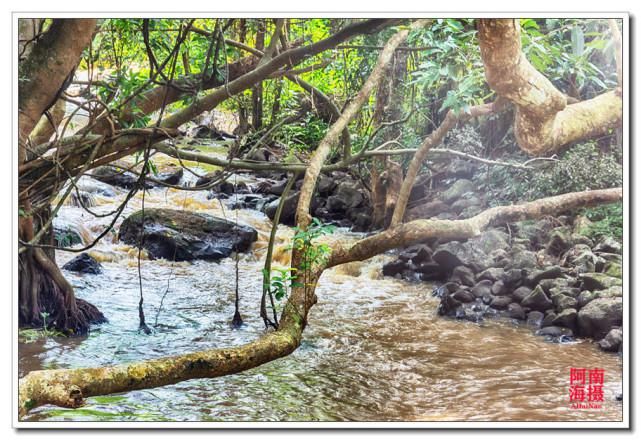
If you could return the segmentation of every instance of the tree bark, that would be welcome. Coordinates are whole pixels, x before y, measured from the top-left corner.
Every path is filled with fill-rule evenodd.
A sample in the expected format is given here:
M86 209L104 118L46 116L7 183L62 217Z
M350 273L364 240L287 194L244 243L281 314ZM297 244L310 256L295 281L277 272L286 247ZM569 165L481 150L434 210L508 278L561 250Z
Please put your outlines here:
M78 64L83 50L89 44L96 26L96 19L55 19L49 29L32 47L27 57L19 66L19 132L18 165L22 166L29 155L29 137L45 111L54 106L54 120L61 112L55 105L64 85ZM88 303L75 298L72 286L67 282L55 263L55 255L40 248L30 247L19 256L19 325L39 327L46 326L60 330L68 334L81 334L86 332L92 322L99 322L105 319L95 307ZM48 204L38 205L33 203L33 192L26 191L19 194L19 205L21 212L18 224L18 233L23 242L34 241L35 232L48 223L52 213ZM52 231L48 230L38 244L53 244ZM42 138L53 133L45 129L34 134L35 139Z
M94 19L55 19L49 29L34 46L26 60L19 65L19 94L18 98L19 124L19 150L18 159L20 164L25 161L28 136L36 125L45 111L54 104L61 87L78 63L83 50L90 43L97 21Z
M570 143L600 136L620 126L622 122L622 102L620 89L604 93L592 99L569 105L566 96L554 87L550 81L533 67L521 51L520 26L518 19L480 19L478 25L478 37L487 80L490 87L500 95L512 101L516 106L514 130L517 141L521 149L531 155L540 155L553 152Z

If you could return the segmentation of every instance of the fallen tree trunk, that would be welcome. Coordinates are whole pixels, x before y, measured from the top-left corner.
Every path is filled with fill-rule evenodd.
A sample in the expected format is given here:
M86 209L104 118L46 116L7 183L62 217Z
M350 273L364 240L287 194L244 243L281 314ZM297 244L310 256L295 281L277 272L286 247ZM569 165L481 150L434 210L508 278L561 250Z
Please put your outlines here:
M278 331L269 333L255 341L238 347L211 350L124 365L90 368L32 371L19 381L19 414L22 418L34 407L50 404L66 407L79 407L87 397L171 385L188 379L218 377L244 371L290 354L300 345L306 317L316 300L315 295L306 288L294 288L284 311ZM331 255L324 265L315 268L310 281L310 286L314 286L324 269L354 261L361 261L388 250L417 243L429 238L438 238L442 240L460 240L470 238L481 233L484 228L508 222L525 220L558 213L577 208L617 202L622 198L622 188L571 193L542 199L524 204L491 208L471 218L464 220L416 220L384 231L351 244L339 243L332 246Z

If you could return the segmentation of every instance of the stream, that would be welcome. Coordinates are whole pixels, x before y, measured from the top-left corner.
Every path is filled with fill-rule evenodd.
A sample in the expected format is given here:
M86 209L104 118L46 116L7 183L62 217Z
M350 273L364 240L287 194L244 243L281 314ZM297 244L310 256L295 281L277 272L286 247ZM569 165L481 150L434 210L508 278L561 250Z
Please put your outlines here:
M433 286L426 283L413 284L381 276L380 267L394 256L382 255L364 262L352 263L324 272L317 289L318 304L312 309L301 347L288 357L239 374L221 378L191 380L167 387L89 398L84 408L68 409L46 406L34 409L24 421L473 421L505 421L622 420L622 405L614 397L621 390L622 362L621 356L602 352L589 340L560 344L550 343L510 321L486 321L480 324L441 318L435 313L439 300L431 295ZM263 213L250 210L229 210L223 201L207 200L205 191L194 192L154 188L145 195L145 208L160 207L203 212L247 224L260 233L251 253L239 255L241 311L245 324L236 331L229 326L234 310L234 260L181 262L141 259L146 319L155 332L148 336L138 331L138 249L118 242L115 233L110 233L89 253L101 262L104 271L98 275L64 272L78 295L96 305L110 320L82 338L21 339L19 346L19 376L38 369L101 366L247 343L265 333L259 314L263 266L271 223ZM600 409L572 409L569 402L569 372L571 367L605 369L604 400ZM80 208L64 205L55 221L75 226L89 243L109 222L110 218L94 218ZM83 177L80 183L112 189L116 197L95 196L97 212L110 212L124 199L126 191ZM275 265L288 266L287 244L293 229L280 226L275 253ZM140 209L143 197L139 192L126 207L123 218ZM338 229L329 240L354 240L363 235ZM61 266L77 254L57 252L57 262ZM251 176L238 175L232 179L253 181ZM185 171L183 183L196 178Z

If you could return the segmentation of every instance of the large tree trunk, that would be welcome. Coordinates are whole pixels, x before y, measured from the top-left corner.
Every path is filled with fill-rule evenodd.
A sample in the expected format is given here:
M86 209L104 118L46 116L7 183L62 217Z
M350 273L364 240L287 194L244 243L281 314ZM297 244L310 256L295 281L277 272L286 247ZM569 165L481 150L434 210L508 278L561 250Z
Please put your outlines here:
M533 67L521 51L520 25L518 19L480 19L478 26L478 34L482 58L485 66L486 78L491 88L501 96L506 97L516 105L514 132L521 149L532 155L540 155L553 152L572 142L598 137L620 126L622 122L622 101L620 88L600 95L592 99L568 105L566 96L554 87L550 81Z
M96 307L85 301L75 297L72 287L60 271L55 262L55 252L50 248L31 247L19 254L19 269L19 317L18 321L19 327L46 328L55 329L69 335L85 334L91 324L100 323L106 321L103 315ZM40 230L48 221L51 215L51 209L43 209L31 218L21 217L19 223L20 238L24 241L28 242L34 239L34 230ZM54 245L53 232L50 225L37 244Z
M19 67L20 75L23 80L19 82L19 147L18 162L21 166L27 157L34 155L29 146L29 138L44 112L55 104L63 86L79 61L84 47L89 43L96 25L96 19L63 20L54 20L47 32L32 47L27 57ZM91 323L104 321L104 317L93 305L75 298L73 290L56 265L53 250L46 251L38 246L22 247L19 256L19 326L55 328L68 334L79 334L86 333ZM38 208L34 206L30 190L19 195L20 216L18 224L18 234L23 243L31 243L41 228L50 223L51 210L47 204ZM35 244L53 245L52 231L50 227ZM54 130L35 130L33 139L48 137ZM56 119L63 111L57 108L52 119Z
M396 162L392 161L388 156L382 159L375 158L372 160L371 171L372 203L373 207L372 220L372 229L386 229L390 224L394 209L397 203L401 189L403 178L402 167ZM400 120L402 116L402 106L404 95L403 83L407 71L408 51L396 51L390 77L378 91L375 109L373 117L375 126L381 126L382 124ZM380 143L392 142L401 136L401 130L397 124L383 129Z

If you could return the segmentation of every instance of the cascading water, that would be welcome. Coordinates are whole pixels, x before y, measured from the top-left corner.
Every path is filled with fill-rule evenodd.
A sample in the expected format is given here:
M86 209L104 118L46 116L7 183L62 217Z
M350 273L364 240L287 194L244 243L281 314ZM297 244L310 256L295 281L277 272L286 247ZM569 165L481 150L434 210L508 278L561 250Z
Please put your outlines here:
M224 421L377 420L621 420L623 406L613 398L621 387L621 357L601 352L586 340L568 344L551 344L510 322L488 321L481 324L444 319L436 316L437 299L431 296L432 287L426 284L412 284L380 276L380 268L389 256L382 255L361 263L351 263L325 272L317 290L319 303L313 308L301 347L290 356L237 375L213 379L193 380L166 387L87 399L87 405L76 410L44 406L33 411L25 420L124 420ZM147 322L155 331L148 336L138 332L138 298L137 249L118 242L115 231L110 233L89 253L104 265L101 275L87 275L65 272L79 297L87 299L101 309L110 321L93 330L87 338L55 338L20 344L20 376L34 369L99 366L241 344L259 337L265 330L259 311L263 265L271 223L261 212L239 209L238 220L260 231L252 252L240 256L241 312L246 325L236 331L228 325L234 310L234 262L231 257L220 262L147 260L145 252L141 260ZM207 200L205 191L191 192L153 188L145 197L145 206L190 210L234 219L236 214L217 200ZM568 399L569 371L573 367L605 369L605 401L600 409L571 409ZM109 222L109 218L95 218L78 207L64 205L55 221L78 226L89 243ZM291 228L280 226L274 253L274 265L287 266ZM111 212L125 196L125 191L109 187L115 197L95 196L95 212ZM140 193L126 207L123 218L141 208ZM352 240L356 235L339 229L331 239ZM56 258L60 266L76 255L59 251ZM84 176L80 181L86 188L102 184Z

